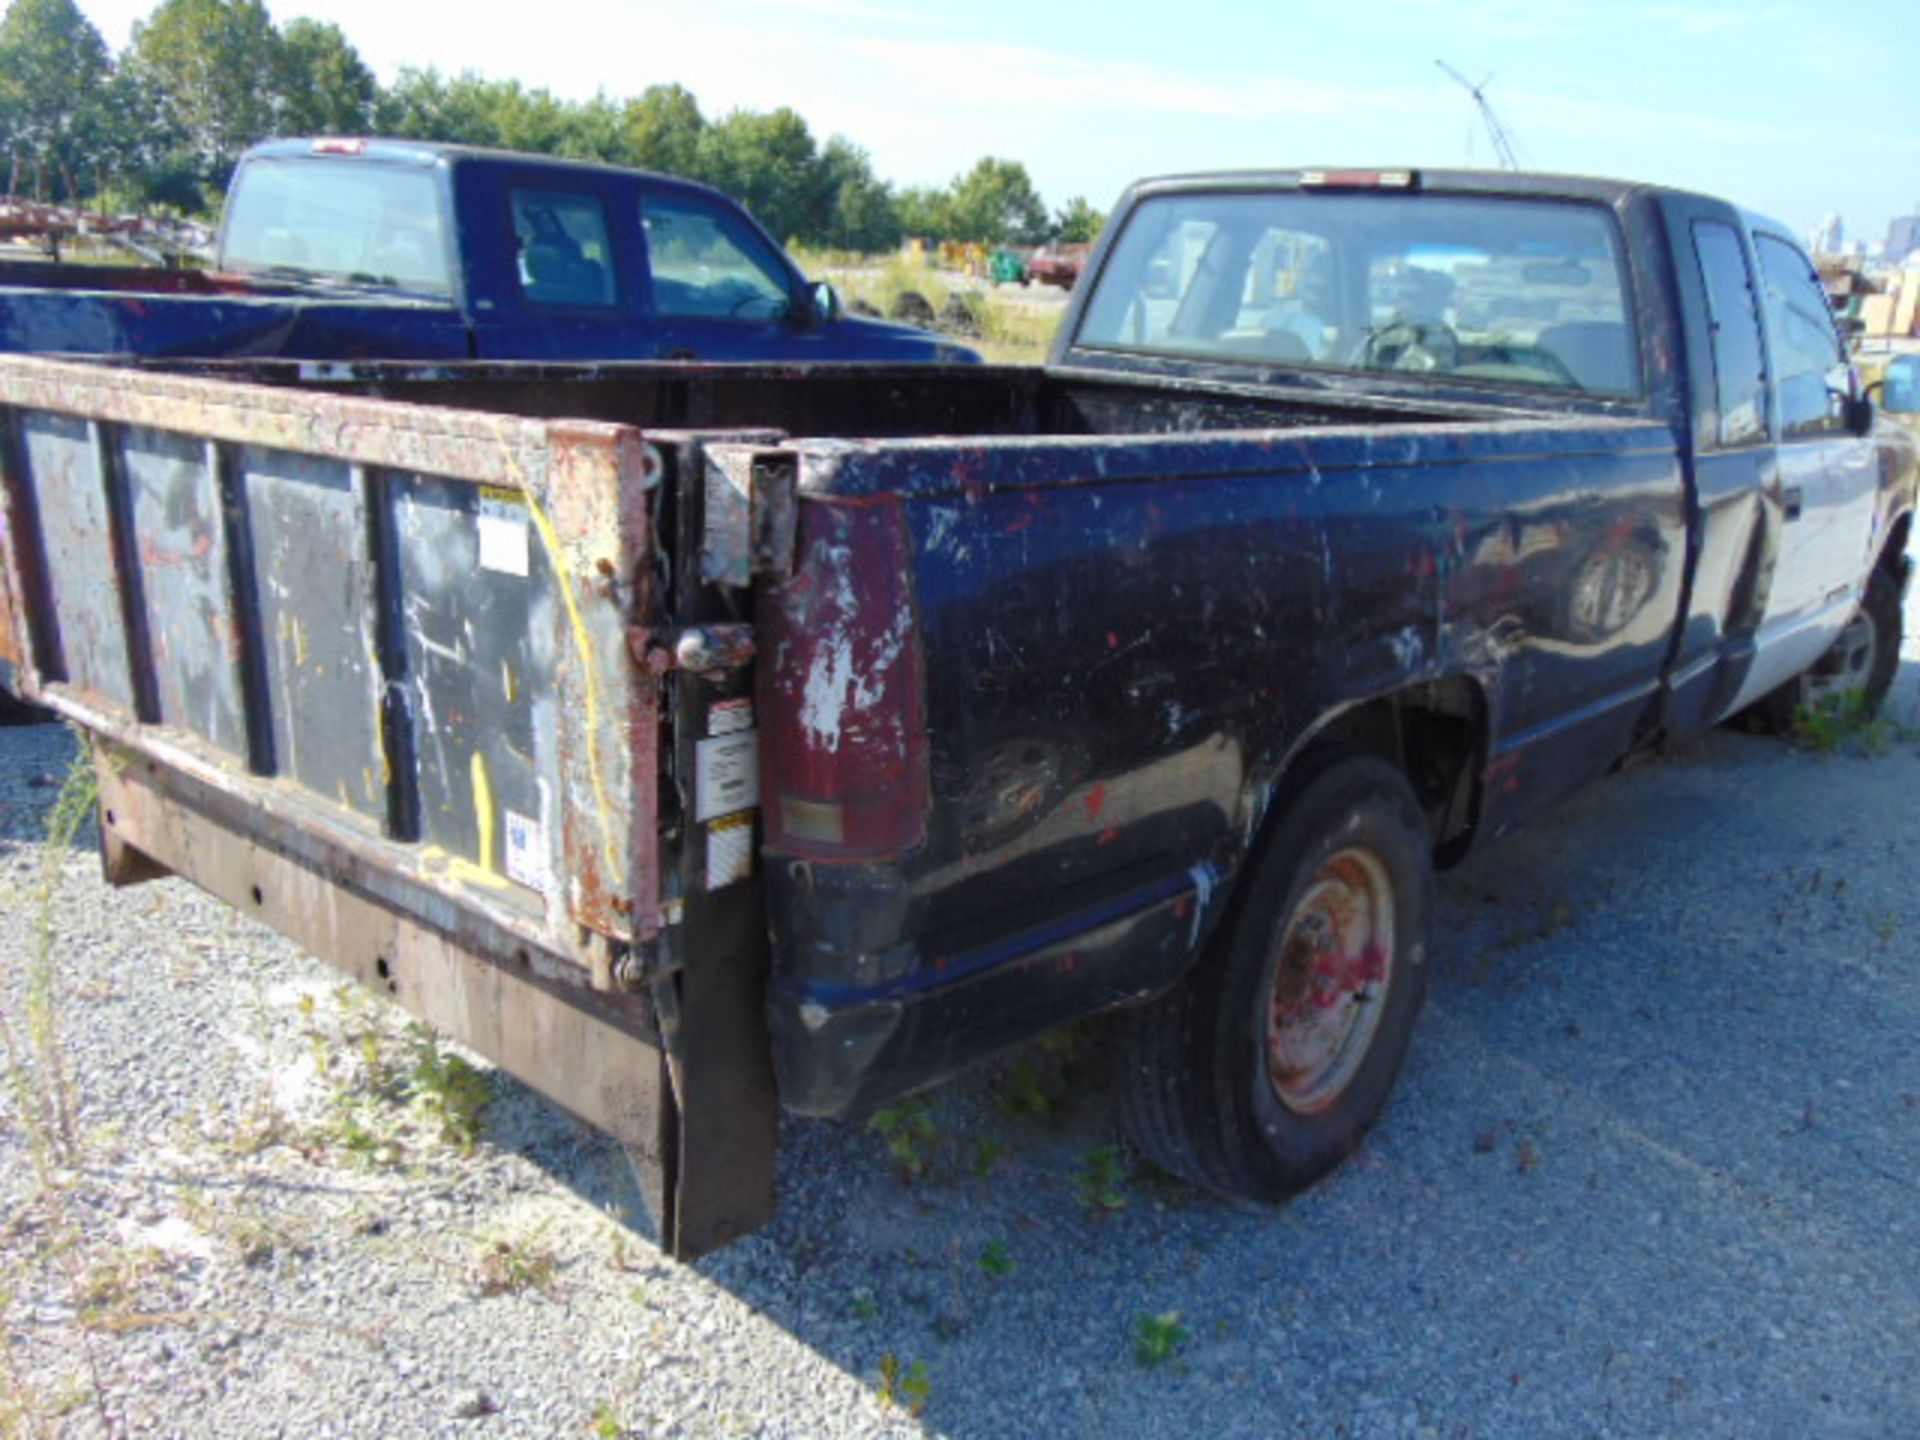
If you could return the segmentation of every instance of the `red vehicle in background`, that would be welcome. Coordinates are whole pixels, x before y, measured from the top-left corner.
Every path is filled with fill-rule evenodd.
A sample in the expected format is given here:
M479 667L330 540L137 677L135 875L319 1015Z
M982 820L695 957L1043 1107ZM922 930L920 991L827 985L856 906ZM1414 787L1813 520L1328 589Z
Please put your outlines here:
M1026 279L1028 283L1052 284L1071 291L1083 270L1090 247L1084 243L1064 246L1050 246L1035 252L1028 260L1026 266Z

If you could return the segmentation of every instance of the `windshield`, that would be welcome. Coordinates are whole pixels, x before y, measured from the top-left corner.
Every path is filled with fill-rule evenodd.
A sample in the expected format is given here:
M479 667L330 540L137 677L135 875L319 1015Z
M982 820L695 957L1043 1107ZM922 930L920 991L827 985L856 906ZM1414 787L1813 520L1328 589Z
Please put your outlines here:
M434 173L418 167L318 158L249 161L242 169L227 211L222 249L223 268L235 272L312 278L389 287L413 294L443 298L453 294Z
M1368 192L1283 194L1184 194L1149 198L1136 208L1105 266L1074 343L1082 347L1324 370L1421 372L1464 379L1620 395L1640 392L1639 370L1616 228L1610 213L1600 206L1572 202Z

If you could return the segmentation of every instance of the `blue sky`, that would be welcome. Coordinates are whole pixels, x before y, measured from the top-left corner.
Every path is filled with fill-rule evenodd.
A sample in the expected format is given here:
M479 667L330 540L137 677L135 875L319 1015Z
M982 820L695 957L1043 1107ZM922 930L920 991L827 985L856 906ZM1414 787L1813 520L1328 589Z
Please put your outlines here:
M868 150L880 175L897 184L943 184L985 153L1021 160L1052 206L1080 193L1104 208L1133 177L1187 170L1307 164L1491 165L1495 157L1468 95L1434 66L1443 58L1476 80L1493 75L1487 94L1530 168L1613 175L1709 190L1777 217L1803 233L1832 212L1844 216L1850 237L1882 239L1890 216L1920 210L1920 87L1911 83L1912 4L1820 7L1794 0L1611 0L1358 0L1348 6L1157 0L975 0L919 5L883 0L739 0L661 5L635 0L543 0L538 6L465 6L455 22L444 8L382 0L268 0L276 21L304 15L337 22L383 80L408 63L517 79L571 97L628 95L670 80L691 88L710 118L736 108L794 107L820 139L841 132ZM115 49L151 0L78 0Z

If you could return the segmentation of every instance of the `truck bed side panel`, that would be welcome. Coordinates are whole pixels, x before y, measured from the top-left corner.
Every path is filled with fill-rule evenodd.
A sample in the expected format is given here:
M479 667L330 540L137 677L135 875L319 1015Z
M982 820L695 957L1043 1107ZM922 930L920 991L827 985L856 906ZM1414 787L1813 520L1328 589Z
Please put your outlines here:
M788 1103L828 1111L868 1104L1086 1010L1152 992L1175 979L1218 917L1283 766L1329 720L1376 699L1443 684L1471 686L1485 718L1486 775L1474 777L1482 824L1499 829L1619 759L1652 709L1685 566L1684 475L1664 427L1599 420L1416 427L1384 432L1321 430L1124 441L876 442L857 447L801 446L802 564L792 594L808 594L818 510L903 496L914 539L914 633L923 650L931 785L924 843L891 861L834 862L830 847L775 857L768 868L776 922L791 939L776 977L775 1024ZM815 702L828 690L852 705L888 697L857 646L821 652L838 667L785 678ZM872 616L860 628L882 637L888 622Z

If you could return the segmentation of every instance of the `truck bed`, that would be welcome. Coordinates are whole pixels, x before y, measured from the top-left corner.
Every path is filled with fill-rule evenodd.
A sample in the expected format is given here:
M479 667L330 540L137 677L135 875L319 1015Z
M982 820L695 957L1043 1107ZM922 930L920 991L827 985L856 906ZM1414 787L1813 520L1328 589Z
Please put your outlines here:
M614 1134L635 1154L670 1250L691 1256L754 1228L771 1208L776 1062L787 1104L832 1112L922 1083L1081 1009L1142 995L1178 974L1216 915L1209 898L1244 846L1249 796L1287 736L1264 720L1290 715L1244 668L1307 661L1303 674L1359 686L1476 641L1490 579L1524 554L1512 517L1604 456L1615 495L1535 514L1532 565L1577 563L1588 554L1566 539L1661 526L1639 607L1580 670L1593 701L1577 719L1597 755L1625 747L1678 594L1679 483L1668 433L1645 423L1361 401L1324 391L1277 398L1009 368L196 366L190 375L2 357L0 382L8 522L5 590L23 688L97 737L108 874L123 883L177 872L288 933ZM816 671L787 644L839 517L877 500L903 517L890 570L917 594L933 814L890 853L799 872L761 827L761 731L811 704ZM1064 722L1084 726L1083 762L1049 798L1054 824L977 825L968 788L994 743ZM1332 526L1353 558L1341 583L1383 598L1320 636L1261 625L1272 603L1326 616L1323 544ZM1127 722L1132 696L1169 665L1199 662L1173 721ZM1418 481L1434 465L1460 473L1453 513L1426 513ZM1061 983L1082 955L1102 960L1102 986ZM1581 777L1541 773L1529 788L1543 798ZM1637 677L1634 695L1607 692L1608 668ZM1541 654L1530 673L1541 687L1566 659Z

